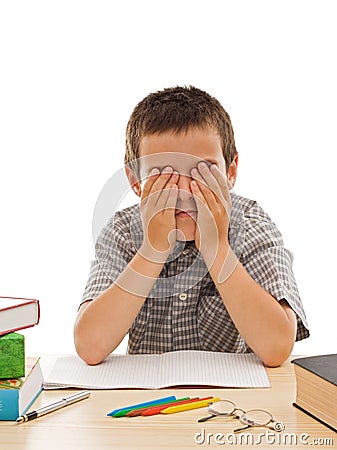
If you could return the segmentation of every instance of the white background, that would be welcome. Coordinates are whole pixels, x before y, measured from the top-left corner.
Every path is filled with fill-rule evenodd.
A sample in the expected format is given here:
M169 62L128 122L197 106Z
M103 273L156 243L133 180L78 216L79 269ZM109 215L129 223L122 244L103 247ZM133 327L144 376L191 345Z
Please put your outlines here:
M38 298L41 303L41 320L39 326L25 331L27 354L74 353L72 332L77 309L86 282L93 253L91 230L93 212L97 198L105 183L123 165L125 125L135 104L152 91L179 84L192 84L217 97L231 116L240 157L237 193L258 200L282 231L286 245L295 254L294 270L311 330L311 338L295 345L293 354L336 353L336 233L335 214L336 176L335 172L337 81L336 58L337 27L335 1L224 1L83 1L54 1L0 2L0 123L1 173L0 295ZM117 351L125 351L125 342Z

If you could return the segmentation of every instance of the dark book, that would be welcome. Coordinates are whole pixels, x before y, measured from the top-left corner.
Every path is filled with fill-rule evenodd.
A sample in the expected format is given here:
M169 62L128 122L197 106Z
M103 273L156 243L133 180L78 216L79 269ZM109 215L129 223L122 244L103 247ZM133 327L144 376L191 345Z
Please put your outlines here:
M296 382L296 402L293 404L300 409L335 431L337 430L337 354L331 354L327 355L321 355L294 359L291 363L294 363Z

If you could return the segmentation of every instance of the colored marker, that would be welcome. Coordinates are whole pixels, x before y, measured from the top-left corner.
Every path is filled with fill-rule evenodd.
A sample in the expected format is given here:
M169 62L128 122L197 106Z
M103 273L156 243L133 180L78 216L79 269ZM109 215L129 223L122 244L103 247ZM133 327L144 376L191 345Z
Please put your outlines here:
M164 404L158 406L150 407L150 409L155 408L160 408L165 409L166 407L175 405L179 404L184 401L190 401L190 397L186 397L184 398L176 399L175 401L171 402L167 402ZM127 417L134 417L142 415L142 412L149 410L149 407L144 407L146 408L139 408L132 410L125 415Z
M126 408L120 411L116 412L113 416L114 417L124 417L130 412L139 409L143 409L143 407L141 408L136 408L132 407L130 408ZM175 402L176 402L177 399L174 397L173 399L169 400L163 400L159 402L156 403L156 405L170 405L170 403ZM155 405L150 405L153 406Z
M142 416L149 416L153 415L158 414L164 409L166 408L164 404L160 406L152 407L148 409L143 410L141 413ZM176 406L182 404L186 404L204 400L213 401L213 396L208 396L210 397L201 398L201 399L198 397L183 401L174 403L171 404L170 407Z
M203 401L199 401L185 404L176 406L169 407L159 412L163 414L168 414L186 411L204 407L208 406L210 402L210 400L201 400ZM213 397L212 402L213 403L220 400L220 398L214 398Z
M175 401L177 397L173 396L170 396L166 397L137 404L116 409L107 414L108 416L112 416L116 413L123 410L128 409L128 410L133 409L140 408L148 406L149 407L154 406L160 404L162 404L162 402L169 402L170 400Z

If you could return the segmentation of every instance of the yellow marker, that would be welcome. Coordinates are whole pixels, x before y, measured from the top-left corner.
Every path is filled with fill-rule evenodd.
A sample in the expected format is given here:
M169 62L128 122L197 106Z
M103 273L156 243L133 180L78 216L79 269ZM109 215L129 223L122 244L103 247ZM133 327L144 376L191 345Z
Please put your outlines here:
M207 407L209 403L213 403L218 401L221 399L219 398L213 398L211 399L205 400L197 402L190 403L169 407L168 407L160 411L161 414L168 414L180 412L205 407Z

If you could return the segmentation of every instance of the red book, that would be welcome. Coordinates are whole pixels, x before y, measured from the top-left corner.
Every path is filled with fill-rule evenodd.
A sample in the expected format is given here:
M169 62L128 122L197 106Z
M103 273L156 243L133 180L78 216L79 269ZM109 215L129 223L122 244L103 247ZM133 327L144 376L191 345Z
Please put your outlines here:
M39 301L35 299L20 298L12 297L0 297L0 336L12 332L34 326L34 325L38 324L40 316L40 310Z

